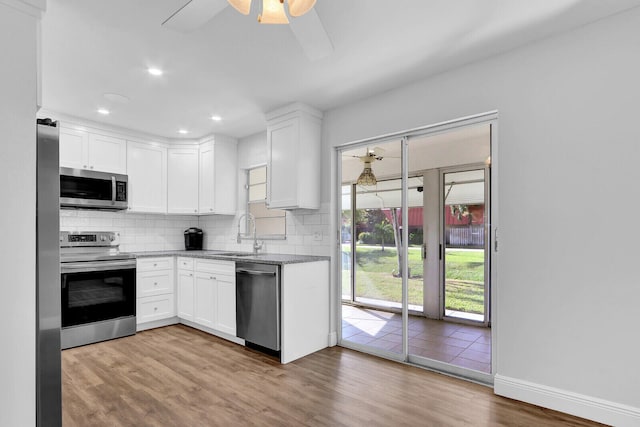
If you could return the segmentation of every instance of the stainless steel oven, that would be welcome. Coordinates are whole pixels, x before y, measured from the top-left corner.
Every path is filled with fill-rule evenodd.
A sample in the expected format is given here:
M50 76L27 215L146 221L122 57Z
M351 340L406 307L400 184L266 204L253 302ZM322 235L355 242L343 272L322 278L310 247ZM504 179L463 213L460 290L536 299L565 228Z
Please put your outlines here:
M61 315L62 319L61 344L63 349L134 334L136 329L136 261L132 254L119 253L117 233L97 232L77 233L61 232Z

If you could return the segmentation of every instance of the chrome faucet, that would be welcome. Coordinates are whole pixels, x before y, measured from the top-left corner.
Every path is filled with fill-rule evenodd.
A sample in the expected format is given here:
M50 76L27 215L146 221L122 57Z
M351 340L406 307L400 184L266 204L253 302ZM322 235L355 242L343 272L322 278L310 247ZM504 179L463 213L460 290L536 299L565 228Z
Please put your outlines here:
M257 237L255 216L250 213L245 213L240 216L238 220L238 224L237 243L241 244L243 236L240 231L240 227L242 222L242 219L246 217L251 221L252 225L252 233L254 242L253 243L253 254L257 253L262 247L264 242L258 243Z

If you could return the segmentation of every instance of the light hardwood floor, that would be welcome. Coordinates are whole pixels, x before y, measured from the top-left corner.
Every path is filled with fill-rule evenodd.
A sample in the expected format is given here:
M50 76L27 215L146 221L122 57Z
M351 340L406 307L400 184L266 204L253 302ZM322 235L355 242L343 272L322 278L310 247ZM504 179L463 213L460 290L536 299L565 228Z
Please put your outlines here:
M270 357L184 326L178 325L138 333L134 336L63 351L63 421L65 427L82 426L391 426L401 425L422 426L593 426L598 425L574 417L496 396L490 388L337 347L327 349L284 366Z

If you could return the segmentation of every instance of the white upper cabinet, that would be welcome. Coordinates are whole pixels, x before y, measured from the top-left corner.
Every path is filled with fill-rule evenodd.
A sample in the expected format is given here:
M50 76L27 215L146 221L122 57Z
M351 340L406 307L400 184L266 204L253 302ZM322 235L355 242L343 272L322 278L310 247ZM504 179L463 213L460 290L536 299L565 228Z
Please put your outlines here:
M89 168L92 170L125 174L127 169L126 164L126 152L127 148L125 139L89 133Z
M168 148L168 167L167 169L168 189L167 193L168 213L185 214L189 214L193 215L198 213L198 208L199 152L198 148L186 147L188 148Z
M126 174L127 169L126 165L127 155L127 151L126 140L109 136L101 135L73 129L60 128L60 166L67 167L107 172L122 174Z
M88 169L89 163L88 147L89 143L89 139L88 132L71 129L61 128L60 127L59 148L60 166L79 169Z
M236 211L237 179L238 172L237 167L237 145L234 139L216 136L214 141L210 141L200 145L199 160L199 214L218 214L235 215Z
M268 151L267 178L267 204L269 208L286 209L319 209L321 192L320 183L321 141L321 112L302 104L294 104L267 114L267 147Z
M161 213L167 213L167 147L128 141L127 154L127 165L129 200L129 209L134 212Z

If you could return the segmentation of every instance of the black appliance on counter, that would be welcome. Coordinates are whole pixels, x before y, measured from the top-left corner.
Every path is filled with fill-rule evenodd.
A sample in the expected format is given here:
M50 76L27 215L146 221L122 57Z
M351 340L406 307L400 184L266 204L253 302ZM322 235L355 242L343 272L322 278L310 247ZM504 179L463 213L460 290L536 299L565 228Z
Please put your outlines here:
M184 235L185 247L186 250L202 250L203 244L203 233L202 229L193 227L184 231Z

